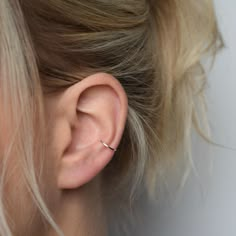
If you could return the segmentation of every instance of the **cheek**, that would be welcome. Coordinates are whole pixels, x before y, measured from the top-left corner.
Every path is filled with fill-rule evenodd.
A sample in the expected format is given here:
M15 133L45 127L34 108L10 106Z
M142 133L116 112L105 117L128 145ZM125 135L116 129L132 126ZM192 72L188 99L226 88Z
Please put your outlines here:
M40 233L43 228L43 220L40 213L33 200L26 183L25 182L22 169L20 163L20 158L14 150L9 157L9 160L6 167L6 173L4 181L5 183L3 189L3 204L5 209L7 213L7 221L12 231L14 236L37 235L45 235Z
M16 152L12 152L9 156L6 167L5 165L6 170L4 178L3 195L3 201L4 209L7 213L7 220L11 229L15 233L12 235L32 235L30 234L25 234L30 230L32 230L28 225L36 215L37 210L32 200L26 185L24 181L23 174L19 164L19 158Z
M3 154L1 153L3 153L7 144L8 141L9 143L9 139L8 135L9 136L7 132L6 122L4 122L2 117L1 116L0 114L0 152L2 156Z
M45 227L41 214L33 201L26 184L24 181L23 172L21 165L21 158L19 155L17 150L12 150L7 161L4 183L5 182L3 189L3 204L7 214L7 220L14 236L37 235L44 235L38 233ZM42 194L46 204L51 212L55 212L58 207L58 199L60 195L56 187L56 162L54 160L55 151L51 146L51 142L47 148L47 157L45 159L41 183L40 189L42 190ZM3 167L4 153L9 145L12 128L9 121L8 125L6 121L0 114L0 176L2 173Z
M6 183L4 187L4 205L5 209L8 214L8 220L10 227L13 231L18 233L13 235L23 235L22 232L24 232L28 229L25 228L27 224L25 223L30 221L30 219L33 215L35 210L29 194L28 195L27 189L19 170L16 169L18 168L14 168L14 173L10 173L10 169L7 169L7 174Z
M39 217L39 213L30 195L27 187L24 181L22 168L21 167L20 158L16 150L12 150L7 158L7 162L5 162L6 158L5 154L9 146L10 140L10 127L0 118L1 122L0 123L0 175L2 179L3 168L3 164L5 169L4 181L3 192L3 204L9 226L12 231L14 236L33 235L37 235L32 233L35 229L40 219Z

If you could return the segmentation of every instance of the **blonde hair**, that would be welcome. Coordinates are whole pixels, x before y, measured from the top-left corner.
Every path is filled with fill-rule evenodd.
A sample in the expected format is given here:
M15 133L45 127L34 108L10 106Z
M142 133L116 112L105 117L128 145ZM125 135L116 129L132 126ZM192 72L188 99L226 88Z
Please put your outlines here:
M173 175L181 164L184 163L183 172L175 182L179 182L189 171L192 125L205 138L204 133L205 105L204 90L206 82L205 71L200 61L205 55L214 55L224 45L218 29L212 1L208 0L125 0L107 1L69 0L25 0L21 1L0 0L0 32L2 91L5 103L4 107L11 116L15 127L11 145L5 155L5 161L13 145L18 151L27 185L37 206L43 215L59 235L63 235L51 216L39 189L40 175L46 150L44 141L45 127L43 101L44 94L56 92L63 90L91 74L102 71L109 73L119 80L127 93L128 101L128 118L121 142L113 160L103 172L104 180L104 197L117 190L111 197L115 197L116 193L126 194L132 199L139 186L144 186L150 196L157 196L169 175ZM12 236L4 214L4 204L0 200L0 235ZM41 161L39 171L34 170L35 149ZM3 184L3 171L1 182Z

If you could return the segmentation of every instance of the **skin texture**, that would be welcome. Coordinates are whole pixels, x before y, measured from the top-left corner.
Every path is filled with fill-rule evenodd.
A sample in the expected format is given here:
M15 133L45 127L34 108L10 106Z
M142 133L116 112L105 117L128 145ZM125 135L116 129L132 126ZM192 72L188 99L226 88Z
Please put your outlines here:
M82 235L94 236L106 236L106 223L103 204L101 196L101 179L102 171L112 158L114 152L100 143L100 138L114 148L118 146L124 130L127 116L128 103L126 94L119 82L113 76L103 73L97 73L88 77L68 88L63 92L46 96L45 101L46 118L48 122L47 133L49 142L43 172L42 184L40 187L46 202L54 218L66 236ZM7 181L4 191L8 215L8 219L15 235L35 235L56 236L56 233L45 225L27 190L26 186L23 180L22 170L20 166L20 159L13 150L10 157L7 170ZM1 154L5 151L9 141L5 137L1 139ZM5 125L3 116L0 123L2 131L4 126L7 132L11 133L11 124Z

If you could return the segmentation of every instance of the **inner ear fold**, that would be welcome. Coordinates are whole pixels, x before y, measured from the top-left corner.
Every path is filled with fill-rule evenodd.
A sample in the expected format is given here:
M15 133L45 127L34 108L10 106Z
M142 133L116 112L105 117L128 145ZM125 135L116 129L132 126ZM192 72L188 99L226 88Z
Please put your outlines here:
M79 151L85 148L92 148L92 145L96 144L100 139L111 140L114 138L120 111L120 105L119 96L109 86L105 85L98 85L86 89L80 96L77 104L76 111L77 116L75 120L75 123L72 128L72 140L68 150L71 152Z
M67 151L68 153L73 152L79 151L83 149L88 148L98 141L99 139L99 128L97 124L96 123L96 119L95 119L88 114L78 111L77 112L78 120L77 124L73 127L72 126L71 136L72 134L71 142L69 146Z

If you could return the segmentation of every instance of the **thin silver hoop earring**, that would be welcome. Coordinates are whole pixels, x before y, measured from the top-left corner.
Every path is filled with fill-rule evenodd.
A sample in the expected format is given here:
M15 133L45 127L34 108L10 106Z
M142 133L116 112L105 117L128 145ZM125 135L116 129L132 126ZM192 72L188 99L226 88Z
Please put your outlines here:
M111 147L107 144L101 140L99 141L106 147L115 152L116 151L118 150L116 149Z

